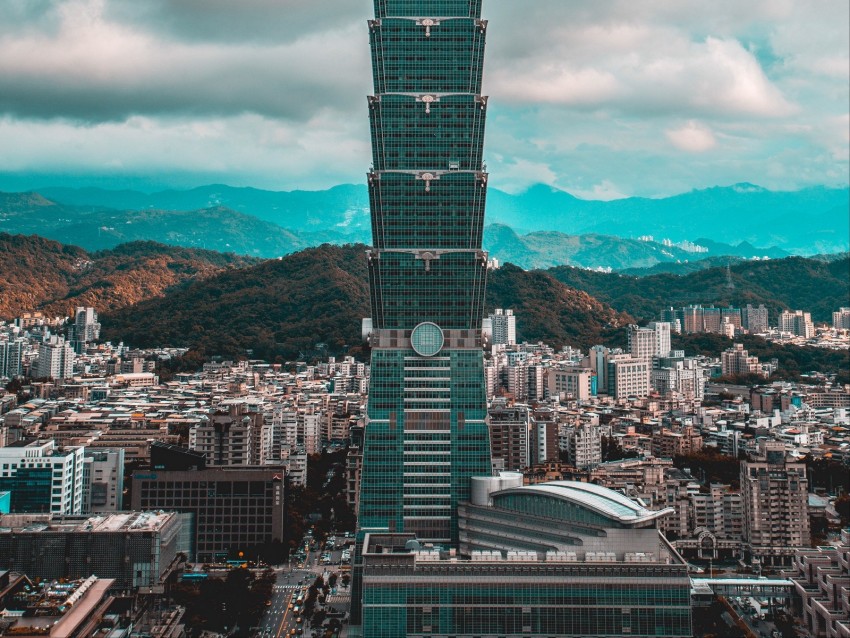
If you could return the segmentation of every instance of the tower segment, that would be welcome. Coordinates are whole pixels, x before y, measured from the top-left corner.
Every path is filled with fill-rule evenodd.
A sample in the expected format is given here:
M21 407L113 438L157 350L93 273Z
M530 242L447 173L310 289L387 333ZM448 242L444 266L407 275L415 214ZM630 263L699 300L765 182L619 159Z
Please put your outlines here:
M369 21L374 94L368 98L373 164L368 176L373 246L368 255L372 316L368 339L373 350L358 522L361 529L415 533L420 540L449 544L457 543L457 503L469 500L470 476L491 474L481 333L488 257L481 247L487 180L482 158L487 98L480 93L487 22L480 17L481 0L375 0L375 19Z

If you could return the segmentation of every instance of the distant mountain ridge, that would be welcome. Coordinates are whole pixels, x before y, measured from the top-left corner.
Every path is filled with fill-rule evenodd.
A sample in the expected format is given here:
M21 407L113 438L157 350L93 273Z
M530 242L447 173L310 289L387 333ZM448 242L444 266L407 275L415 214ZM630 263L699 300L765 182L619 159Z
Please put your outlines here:
M702 237L732 245L748 242L755 246L775 246L794 254L832 253L850 249L850 188L811 187L797 191L771 191L752 184L742 183L696 190L669 197L654 199L634 197L610 201L582 200L564 191L539 183L520 193L509 194L491 185L488 191L486 222L509 225L521 234L538 231L556 231L573 235L590 233L629 238L651 235L658 240L668 238L676 242ZM333 231L367 242L369 229L368 194L365 185L342 184L326 190L279 192L222 185L209 185L185 191L165 191L149 194L132 191L112 191L96 189L43 188L38 191L50 200L74 206L96 206L132 210L147 208L190 210L224 206L295 231Z
M670 264L671 268L684 262L698 264L702 260L730 256L735 259L760 257L779 258L790 256L784 250L777 248L756 249L746 242L733 246L716 242L703 240L696 242L708 252L693 252L676 245L666 245L650 240L631 239L595 234L570 235L553 231L539 231L520 236L510 227L499 224L491 224L484 229L483 247L502 262L509 262L527 269L554 267L558 265L573 265L585 268L618 270L645 268Z
M110 249L120 244L133 241L154 241L170 245L192 247L266 258L282 256L324 242L344 243L347 237L332 231L311 233L290 231L275 224L220 206L197 210L164 210L160 209L120 210L91 205L76 205L60 204L33 193L13 194L0 193L0 232L19 234L37 233L41 236L94 250Z
M494 258L530 269L562 265L621 270L669 265L658 269L686 273L703 267L689 265L709 257L778 258L793 253L847 251L848 233L847 189L809 189L792 193L773 193L749 185L704 190L661 200L633 198L611 202L585 201L540 184L517 196L490 190L484 246ZM108 249L129 241L150 240L168 244L232 252L261 258L278 257L324 243L371 242L368 197L364 186L342 185L323 191L277 192L212 185L185 191L166 191L150 194L127 190L48 188L41 193L0 193L0 231L41 235L92 250ZM772 217L794 215L794 223L759 223L757 239L745 234L768 203ZM661 240L678 237L669 220L686 225L690 242ZM730 243L719 239L723 234L734 236ZM822 209L843 201L845 210L840 207ZM520 231L536 224L546 228ZM500 219L514 220L507 226Z

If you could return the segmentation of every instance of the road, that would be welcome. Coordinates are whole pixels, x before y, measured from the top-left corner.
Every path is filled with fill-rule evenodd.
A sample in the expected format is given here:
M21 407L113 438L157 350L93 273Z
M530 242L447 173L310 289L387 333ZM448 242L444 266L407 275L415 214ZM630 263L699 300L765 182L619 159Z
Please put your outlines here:
M303 636L308 637L313 634L306 624L298 624L296 620L297 616L294 609L297 605L297 599L303 591L306 598L306 589L315 581L317 576L328 578L330 572L338 571L342 552L341 548L327 550L328 560L323 562L320 557L324 552L320 550L307 550L303 562L294 561L288 566L275 569L276 579L270 604L258 628L257 638L283 638L290 635L293 629L303 631ZM350 591L337 585L337 589L329 596L328 609L348 614L350 603ZM305 540L305 547L310 547L310 542Z
M290 607L291 603L294 608L297 596L315 580L316 574L316 555L309 551L303 563L293 565L293 570L288 567L276 569L277 578L273 589L271 601L266 613L259 626L260 633L258 638L282 638L289 635L292 629L299 627L294 611ZM305 635L309 635L308 630L304 628Z

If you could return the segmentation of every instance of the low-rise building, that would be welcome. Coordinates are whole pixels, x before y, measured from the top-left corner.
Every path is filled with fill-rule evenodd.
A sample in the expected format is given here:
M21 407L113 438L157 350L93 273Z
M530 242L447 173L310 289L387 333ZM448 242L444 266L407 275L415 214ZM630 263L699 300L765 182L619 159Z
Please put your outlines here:
M177 565L182 519L174 512L155 511L108 514L104 516L86 517L66 517L36 516L27 521L27 517L7 517L14 519L9 526L4 525L4 517L0 519L0 568L24 573L33 578L52 580L86 578L93 574L114 579L116 588L158 587Z

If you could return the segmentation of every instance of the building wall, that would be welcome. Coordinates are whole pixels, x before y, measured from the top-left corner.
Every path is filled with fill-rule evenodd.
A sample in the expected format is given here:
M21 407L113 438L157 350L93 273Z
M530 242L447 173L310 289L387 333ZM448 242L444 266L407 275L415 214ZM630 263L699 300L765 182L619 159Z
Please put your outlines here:
M30 578L53 579L72 579L85 578L95 574L100 578L116 578L116 585L127 588L157 586L176 558L181 522L176 514L158 515L165 520L154 529L138 530L127 525L117 526L115 530L86 529L85 519L62 520L55 523L32 525L22 529L13 529L0 535L0 569L8 569L27 574ZM136 513L122 516L132 521L137 521L148 515Z
M805 464L786 462L784 443L772 441L762 441L757 460L744 461L741 465L741 491L743 503L743 533L747 551L767 565L788 565L796 548L808 547L811 542L808 508L808 484Z
M170 471L136 472L133 476L132 506L134 510L147 510L160 509L195 514L195 548L197 561L212 561L232 553L283 538L284 512L284 468L265 466L261 468L211 468L195 471Z
M519 471L529 466L531 457L529 444L530 436L530 416L529 409L525 406L517 406L509 407L503 404L496 404L489 409L491 455L493 459L501 459L504 463L503 469L511 471Z
M75 515L83 513L84 497L84 447L68 447L60 450L53 441L40 441L32 444L7 446L0 449L0 490L11 490L12 511L21 512L47 512L66 515Z

